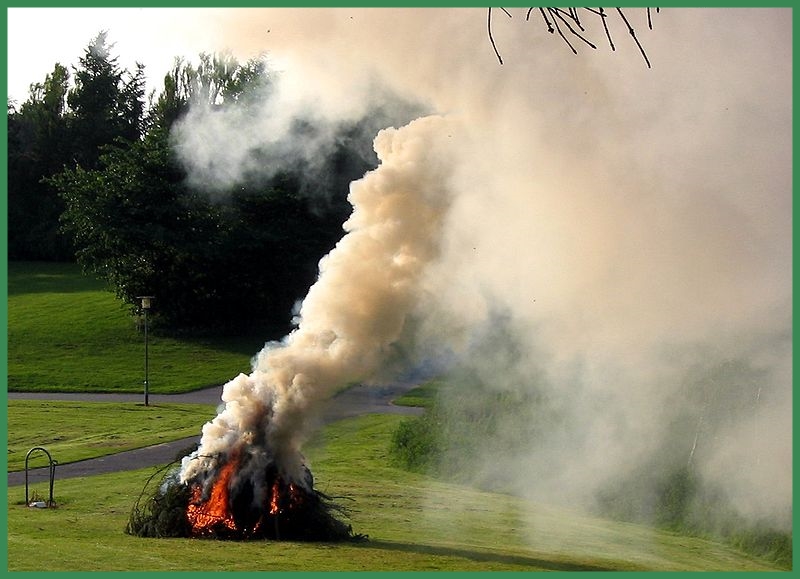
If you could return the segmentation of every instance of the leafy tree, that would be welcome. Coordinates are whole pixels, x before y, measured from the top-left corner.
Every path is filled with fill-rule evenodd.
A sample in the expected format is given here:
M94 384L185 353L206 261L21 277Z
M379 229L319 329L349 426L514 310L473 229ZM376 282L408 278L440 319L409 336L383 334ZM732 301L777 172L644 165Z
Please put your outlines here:
M86 269L107 280L121 298L131 304L136 304L136 295L157 294L160 301L160 310L170 305L166 301L178 292L166 291L161 280L169 279L191 255L178 256L176 250L180 242L190 246L200 237L207 237L206 229L213 226L209 213L196 203L187 211L189 193L180 185L183 175L170 159L164 134L156 132L126 147L107 146L98 159L98 169L88 170L76 165L50 180L62 193L67 206L62 218L64 229L75 240L77 261ZM192 283L184 266L182 273L186 283Z
M211 107L227 105L250 98L270 82L265 61L261 58L254 58L242 64L228 54L216 55L201 53L197 67L181 58L176 59L171 70L165 75L163 88L150 112L152 123L167 129L186 112L190 105L202 105Z
M132 75L120 69L103 32L90 43L74 72L74 86L70 88L71 75L65 66L57 63L44 82L31 85L29 98L18 110L10 106L8 111L9 207L9 258L63 260L74 259L72 243L59 229L59 218L64 209L64 202L48 179L65 167L77 164L85 168L93 168L96 164L102 147L120 139L131 143L140 139L144 130L144 68L139 64Z
M136 309L139 295L155 295L154 322L163 329L192 330L211 328L218 332L257 324L287 327L292 305L314 279L317 261L339 237L331 221L310 212L307 201L299 197L290 177L283 177L266 188L244 188L232 194L230 203L215 203L185 187L184 174L169 152L167 131L152 131L146 138L127 147L108 147L100 157L98 169L88 171L79 166L62 172L51 181L62 191L67 207L63 217L64 226L76 242L79 264L110 282L119 297Z
M136 72L128 74L128 78L121 87L120 113L122 118L122 130L120 136L129 140L135 140L141 138L145 133L145 118L146 114L145 91L145 68L143 64L136 62Z
M66 113L66 98L69 81L69 71L57 62L52 72L46 76L44 82L31 85L29 98L17 111L12 105L8 109L8 253L10 259L68 259L72 254L71 244L58 230L58 219L64 204L54 189L42 181L42 177L51 175L59 170L70 154L71 141L69 137Z
M315 211L315 206L300 194L299 179L285 172L268 182L245 183L213 200L188 188L184 172L170 150L169 128L193 104L222 108L249 98L268 81L263 61L253 60L240 66L231 57L202 55L198 67L179 60L165 79L165 88L150 110L146 135L140 140L129 141L121 138L103 148L95 167L74 166L49 181L61 191L67 207L62 217L64 228L76 242L78 260L84 268L106 279L120 297L136 309L139 295L156 295L155 323L163 328L186 330L236 328L255 323L288 326L292 305L315 279L317 262L341 236L341 217L331 219L328 211ZM108 66L92 65L106 72L95 77L110 76Z
M197 66L178 59L164 80L164 89L143 117L137 107L142 101L141 68L126 85L108 52L104 35L100 35L87 50L75 89L69 92L68 102L73 108L70 126L96 147L96 160L84 149L80 161L46 181L59 190L66 205L62 218L63 228L75 242L77 260L84 268L107 280L118 296L137 310L140 295L155 295L154 324L163 331L238 330L271 328L278 336L288 331L293 303L304 295L316 276L319 259L333 247L343 233L341 225L351 209L346 199L348 184L378 162L369 144L378 128L399 120L397 116L378 110L361 121L335 128L338 137L329 152L314 159L313 168L302 160L287 159L284 166L272 166L269 179L257 174L213 196L195 191L170 147L170 128L193 106L203 106L212 114L231 106L246 107L265 95L271 81L263 58L241 64L228 55L202 55ZM312 121L297 120L297 139L320 130ZM265 162L276 163L265 150Z
M239 101L255 92L267 82L266 65L263 59L255 58L241 65L231 54L218 54L210 55L206 53L201 53L197 68L190 65L184 66L184 76L189 89L189 95L192 100L211 105L228 104Z
M144 67L138 63L135 74L126 73L119 67L118 58L111 54L112 45L108 44L106 32L101 32L89 44L75 69L74 78L75 86L68 92L67 99L70 109L71 133L75 143L75 162L86 168L93 168L98 161L101 146L110 144L120 137L133 142L142 136L144 104Z

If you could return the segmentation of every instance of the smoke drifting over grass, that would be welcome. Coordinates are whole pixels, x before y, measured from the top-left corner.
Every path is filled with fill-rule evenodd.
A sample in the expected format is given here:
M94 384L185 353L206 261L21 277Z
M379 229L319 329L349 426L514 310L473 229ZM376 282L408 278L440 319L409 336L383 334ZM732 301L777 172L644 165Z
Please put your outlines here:
M416 347L420 357L449 356L480 387L537 393L535 406L524 410L539 427L532 441L511 422L496 434L514 452L487 454L485 472L501 470L514 488L530 497L591 506L608 489L627 484L660 459L685 466L744 515L790 528L792 500L791 213L791 11L762 9L666 9L654 17L654 30L647 31L643 9L633 23L654 67L648 70L623 30L616 32L617 51L582 49L576 57L560 41L524 22L524 10L496 20L494 34L506 62L500 67L486 37L484 10L382 9L260 10L222 12L219 43L243 53L267 50L282 60L288 100L306 105L327 119L347 118L367 104L377 78L397 94L429 104L447 120L432 117L380 135L375 143L385 165L354 188L352 230L365 244L342 243L321 265L320 279L304 302L300 329L282 345L270 345L257 357L252 376L236 378L226 389L228 408L275 398L275 416L293 404L272 427L293 439L308 410L344 381L369 376L397 344ZM377 209L392 245L377 243L360 216ZM390 190L422 197L421 205L395 202ZM502 339L494 331L499 310L509 319ZM273 376L272 361L286 361L288 375ZM217 149L231 151L227 137L216 136ZM274 394L263 390L263 379L279 385ZM374 297L387 300L376 310L369 307ZM375 184L375 197L358 193ZM208 431L228 420L223 413Z

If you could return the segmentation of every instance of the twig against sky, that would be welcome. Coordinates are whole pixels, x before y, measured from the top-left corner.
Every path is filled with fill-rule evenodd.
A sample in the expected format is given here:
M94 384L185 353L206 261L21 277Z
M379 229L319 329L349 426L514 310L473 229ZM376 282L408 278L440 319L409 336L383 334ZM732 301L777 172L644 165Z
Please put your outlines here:
M529 23L531 16L537 12L547 27L547 31L552 34L557 33L575 55L579 53L568 37L579 40L593 49L597 49L597 45L586 37L586 30L581 22L580 15L581 9L589 14L600 18L611 50L616 50L607 20L609 15L604 8L581 8L529 7L524 20ZM651 68L651 64L643 47L636 34L635 30L621 8L615 8L616 12L627 28L629 34L636 44L648 67ZM490 42L498 61L502 66L503 60L494 38L492 27L492 18L493 8L489 7L487 17L487 29ZM648 28L652 30L652 21L651 8L646 8ZM500 8L508 18L513 18L512 14L504 8ZM654 9L659 12L659 8Z

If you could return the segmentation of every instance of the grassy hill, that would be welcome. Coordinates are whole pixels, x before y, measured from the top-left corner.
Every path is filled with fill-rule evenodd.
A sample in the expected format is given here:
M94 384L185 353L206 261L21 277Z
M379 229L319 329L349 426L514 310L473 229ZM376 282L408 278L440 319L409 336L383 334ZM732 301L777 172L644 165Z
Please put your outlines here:
M98 280L82 275L77 265L64 263L10 262L8 269L8 391L52 391L139 392L143 390L144 370L144 335L125 305ZM267 336L247 336L235 338L212 338L204 340L179 339L156 336L149 335L149 389L151 393L173 393L189 391L226 382L241 372L250 372L250 358L262 347Z
M721 543L629 523L621 523L443 481L392 467L388 457L391 438L403 417L373 415L339 422L326 428L305 448L319 489L350 508L353 531L370 536L367 542L346 544L223 542L181 539L159 540L133 537L123 533L130 511L155 469L63 480L56 475L54 491L57 508L34 509L24 506L24 485L7 489L8 571L86 571L91 570L184 571L323 571L338 570L401 571L674 570L683 571L782 570L778 566ZM123 305L96 280L82 276L74 265L14 263L9 264L9 387L16 390L141 392L143 373L143 337ZM16 468L28 447L42 442L28 438L31 432L49 431L48 448L57 449L55 459L65 462L109 453L115 446L133 448L197 433L213 409L202 406L141 407L98 403L62 403L13 401L9 405L9 463ZM150 383L152 393L180 392L223 382L249 368L249 361L264 339L190 341L155 337L151 338ZM429 405L435 389L427 387L408 395L411 403ZM32 490L47 494L42 484Z
M306 449L318 488L351 508L350 522L356 532L370 535L364 543L326 544L215 541L191 539L141 539L123 533L131 507L154 469L80 479L55 480L56 509L33 509L23 506L24 486L8 489L8 558L10 571L35 570L75 571L98 570L185 571L344 571L348 570L393 571L681 570L688 571L777 570L774 566L719 543L586 516L570 510L532 503L507 495L484 492L392 468L386 459L389 440L402 417L374 415L339 422L325 429Z

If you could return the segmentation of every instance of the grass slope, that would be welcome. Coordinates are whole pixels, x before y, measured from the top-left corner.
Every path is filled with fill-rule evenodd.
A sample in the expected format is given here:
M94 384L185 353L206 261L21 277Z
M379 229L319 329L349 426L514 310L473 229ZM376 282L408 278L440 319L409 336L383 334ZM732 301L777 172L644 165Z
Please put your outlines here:
M432 407L436 398L439 389L443 383L438 380L430 380L408 391L393 401L394 405L405 406L410 406L426 408Z
M143 390L144 370L144 338L127 309L100 281L82 275L77 265L64 263L10 262L8 269L8 391L52 391L139 392ZM251 358L263 344L263 339L250 337L207 340L182 340L151 335L149 339L149 390L153 393L173 393L189 391L226 382L241 372L249 372Z
M172 404L152 405L93 402L34 401L14 400L8 402L8 471L24 470L26 453L33 447L44 446L60 464L96 457L198 435L203 424L215 416L215 407L210 405L184 404ZM43 454L37 453L31 456L29 467L33 468L48 464Z
M331 544L224 542L182 539L157 540L132 537L123 533L131 507L153 469L55 482L56 509L30 509L21 504L25 487L13 487L8 490L8 567L9 571L35 570L76 571L101 570L180 571L332 571L363 570L382 571L599 570L770 570L775 568L717 543L674 535L639 526L585 517L568 510L546 507L511 497L440 482L388 466L387 449L391 435L402 417L374 415L343 421L327 427L307 448L317 488L331 495L350 497L339 501L350 506L353 530L370 535L367 543Z

